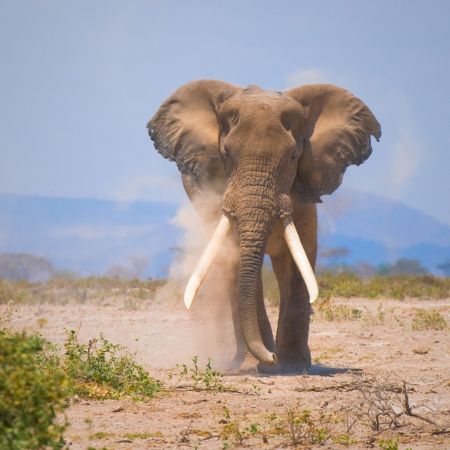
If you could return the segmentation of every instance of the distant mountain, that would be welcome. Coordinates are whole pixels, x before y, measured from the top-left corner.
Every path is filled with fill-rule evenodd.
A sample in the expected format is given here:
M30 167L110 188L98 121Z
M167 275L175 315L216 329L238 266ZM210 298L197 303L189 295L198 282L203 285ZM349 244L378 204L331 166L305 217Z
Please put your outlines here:
M335 234L377 242L389 248L403 248L419 244L434 244L438 246L450 246L450 226L442 223L428 215L398 202L386 199L370 194L347 189L341 189L331 196L326 196L323 204L319 205L320 223L322 234Z
M0 195L0 253L12 253L31 254L46 258L58 270L69 270L83 275L126 272L140 276L164 276L182 233L171 221L178 209L178 205L169 203L147 202L121 203L103 200L58 198L31 196ZM421 212L401 204L369 194L343 189L326 199L319 207L320 243L322 247L346 247L349 253L339 261L350 264L364 261L373 264L392 262L401 257L417 259L432 272L438 272L436 265L450 257L450 227Z
M176 212L177 205L168 203L146 202L120 203L104 200L56 198L47 197L0 195L0 253L29 253L38 255L47 259L59 270L67 270L82 274L102 274L109 269L121 267L125 270L137 271L140 276L162 276L170 261L171 250L176 244L180 231L169 222Z
M428 215L398 202L386 199L370 194L346 189L342 189L325 199L323 204L319 205L320 243L327 247L345 247L349 249L349 254L341 261L351 264L364 261L374 264L393 262L401 257L419 260L427 269L438 274L437 265L446 259L450 259L450 226L442 223Z

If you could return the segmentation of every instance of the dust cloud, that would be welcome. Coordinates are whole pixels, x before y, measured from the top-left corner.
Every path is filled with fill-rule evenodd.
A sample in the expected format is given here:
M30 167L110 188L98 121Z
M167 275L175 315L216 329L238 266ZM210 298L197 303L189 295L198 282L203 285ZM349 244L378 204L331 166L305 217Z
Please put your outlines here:
M156 301L170 310L177 311L177 317L181 317L181 322L175 323L165 343L166 348L164 360L158 362L164 366L190 362L194 355L198 356L201 364L205 364L210 357L215 368L226 368L235 355L235 343L228 286L235 286L235 271L231 268L238 261L239 253L238 246L229 238L223 244L222 249L201 286L190 310L185 309L183 301L184 289L219 220L216 211L220 211L221 198L212 196L205 200L195 202L195 207L191 204L182 205L173 220L174 224L183 230L183 237L175 251L176 253L168 272L168 283L157 292ZM200 217L212 217L206 224Z

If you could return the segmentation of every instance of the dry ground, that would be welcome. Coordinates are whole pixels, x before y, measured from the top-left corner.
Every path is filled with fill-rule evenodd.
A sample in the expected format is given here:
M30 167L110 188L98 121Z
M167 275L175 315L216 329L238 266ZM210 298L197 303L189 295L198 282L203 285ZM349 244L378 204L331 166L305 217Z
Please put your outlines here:
M235 373L229 372L217 380L217 387L205 391L201 380L195 390L192 377L180 374L179 363L188 363L196 353L203 368L208 355L222 367L232 356L232 331L226 310L220 311L221 320L214 322L208 313L188 312L176 305L158 304L149 298L138 302L117 298L91 302L67 302L64 306L48 303L16 306L8 326L17 329L37 330L54 343L62 344L66 329L76 329L82 342L103 332L110 341L125 345L149 370L152 375L164 382L165 390L147 402L74 399L67 413L70 425L65 435L71 449L224 448L346 448L379 448L450 449L450 328L442 330L412 330L412 322L417 308L438 311L450 323L450 300L370 300L364 299L336 300L326 315L315 312L311 326L310 342L314 364L310 375L259 377L250 360L247 370ZM405 414L405 390L414 416ZM275 321L277 309L270 307L270 317Z

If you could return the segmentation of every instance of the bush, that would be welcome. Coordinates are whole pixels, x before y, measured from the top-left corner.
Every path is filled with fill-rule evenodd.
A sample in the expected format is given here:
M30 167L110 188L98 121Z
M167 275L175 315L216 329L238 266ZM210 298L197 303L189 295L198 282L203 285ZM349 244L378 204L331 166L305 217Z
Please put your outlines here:
M421 265L420 261L416 260L417 259L400 258L393 264L389 264L389 263L378 266L377 270L380 275L413 275L411 276L419 275L423 275L428 273L427 269Z
M0 278L0 304L8 304L9 302L22 303L27 301L29 297L28 287L28 283L25 281L11 282L4 280Z
M376 276L369 278L363 278L353 273L340 273L322 272L317 277L319 288L319 298L323 300L328 300L334 297L352 298L352 297L375 298L391 298L402 300L406 298L439 299L450 298L450 278L442 278L431 275L409 276L405 275L393 276ZM279 295L277 283L273 273L269 268L264 268L262 274L264 289L264 294L271 305L279 305Z
M359 320L362 316L362 311L359 309L351 307L347 305L335 305L330 299L318 302L318 310L322 318L327 321L335 321L342 322L340 321Z
M16 254L0 253L0 277L12 281L24 280L33 281L48 280L55 272L55 271L51 263L46 259L30 254Z
M450 297L450 278L441 278L430 275L414 276L376 276L372 278L365 279L361 278L354 274L348 273L341 274L323 273L318 278L320 297L324 299L335 297L340 297L393 298L401 300L408 297L413 298L425 298L442 299Z
M124 280L116 278L98 277L72 278L65 276L56 276L46 282L31 283L23 280L14 282L0 279L0 304L6 304L11 300L17 303L25 303L44 302L65 304L67 301L74 300L79 302L92 301L96 301L107 298L112 299L125 297L142 301L154 297L156 293L166 282L165 280L147 280L143 281L138 279Z
M422 309L417 309L415 316L412 321L412 328L414 331L431 330L443 330L448 327L445 318L437 311L433 310L429 311Z
M38 335L27 336L23 333L19 334L0 330L0 449L17 450L27 450L47 448L60 449L65 445L62 434L67 424L56 422L56 415L68 406L65 399L74 394L96 398L112 398L131 397L135 398L152 397L161 387L161 383L150 377L143 367L134 362L130 355L124 354L121 346L110 343L103 337L89 341L89 345L79 344L75 331L69 331L65 347L65 357L63 362L57 355L55 347Z
M134 361L132 357L124 352L123 347L110 343L101 334L99 339L90 340L87 345L78 342L75 331L70 330L65 345L65 370L72 383L74 393L87 397L98 398L114 398L131 397L135 398L152 397L161 389L161 383L150 377L145 369Z
M66 425L55 423L57 413L64 410L67 406L65 399L68 394L67 380L60 366L60 362L49 343L39 336L28 336L24 334L14 334L4 331L0 331L0 448L12 450L27 450L44 448L61 449L64 444L62 433Z

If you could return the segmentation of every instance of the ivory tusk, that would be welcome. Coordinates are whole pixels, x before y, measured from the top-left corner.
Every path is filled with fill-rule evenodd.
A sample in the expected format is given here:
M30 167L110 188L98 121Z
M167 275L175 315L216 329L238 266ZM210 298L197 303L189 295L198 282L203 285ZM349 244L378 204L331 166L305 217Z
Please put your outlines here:
M206 247L197 264L187 284L184 295L184 302L187 309L189 309L195 297L197 292L200 287L210 268L213 261L217 255L220 249L220 247L226 236L231 226L228 217L223 214Z
M284 236L289 249L296 264L305 282L310 298L310 303L312 303L318 298L318 287L314 272L310 264L307 256L301 243L301 241L291 217L284 220Z

